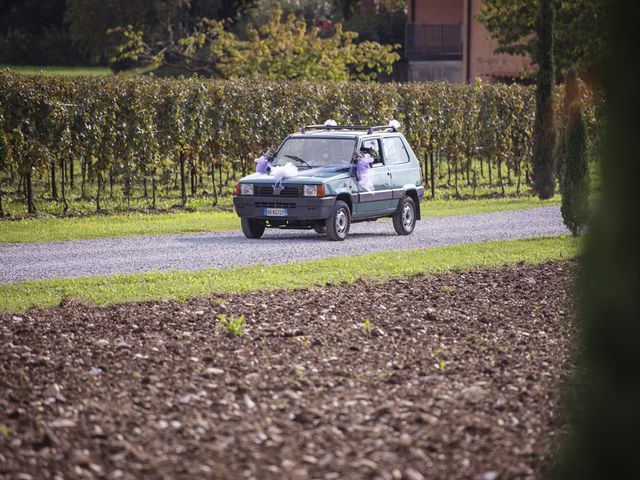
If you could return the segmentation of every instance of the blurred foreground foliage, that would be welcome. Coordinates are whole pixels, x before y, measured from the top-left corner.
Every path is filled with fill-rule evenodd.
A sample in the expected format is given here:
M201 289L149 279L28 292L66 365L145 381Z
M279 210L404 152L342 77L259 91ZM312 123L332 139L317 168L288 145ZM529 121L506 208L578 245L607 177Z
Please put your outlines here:
M609 49L612 53L602 73L606 98L606 136L602 159L602 197L595 212L593 221L586 236L586 249L578 293L581 304L579 319L581 347L579 351L577 377L566 402L571 414L572 433L565 439L560 456L560 466L553 478L589 480L606 478L625 479L638 479L638 434L640 427L640 322L640 257L637 245L640 237L639 200L637 193L637 179L640 174L637 112L640 107L640 91L637 87L637 56L630 38L640 16L639 2L611 1L609 30L612 34Z

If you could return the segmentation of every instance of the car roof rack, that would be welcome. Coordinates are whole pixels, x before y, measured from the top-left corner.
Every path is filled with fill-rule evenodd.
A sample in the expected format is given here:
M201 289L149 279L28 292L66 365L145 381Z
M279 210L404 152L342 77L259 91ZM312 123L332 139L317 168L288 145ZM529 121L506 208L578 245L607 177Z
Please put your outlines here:
M393 132L397 132L398 131L395 127L387 125L383 126L376 126L354 125L310 125L302 128L300 133L305 133L309 130L343 130L366 131L370 134L376 131L389 130Z

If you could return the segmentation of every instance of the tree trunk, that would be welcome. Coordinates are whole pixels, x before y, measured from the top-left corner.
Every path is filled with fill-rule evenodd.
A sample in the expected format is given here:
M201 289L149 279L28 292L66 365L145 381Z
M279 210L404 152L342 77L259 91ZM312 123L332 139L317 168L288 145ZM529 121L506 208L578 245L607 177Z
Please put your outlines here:
M428 166L428 158L429 156L428 151L425 151L423 155L423 166L422 171L424 172L424 176L425 188L429 189L429 178L428 171L429 173Z
M483 180L484 178L484 161L482 156L480 156L480 175Z
M113 172L113 167L111 167L109 173L109 180L110 194L110 198L113 198L113 188L115 181L115 176Z
M100 199L102 184L102 173L100 172L99 171L97 181L98 179L98 184L96 198L96 213L99 213L101 209L100 203Z
M129 175L127 175L125 182L125 187L127 202L127 209L130 210L131 208L130 202L131 200L131 181Z
M5 216L3 208L3 194L2 189L0 184L0 218L2 218Z
M70 189L74 189L74 161L72 156L70 156L68 161L69 165L68 182Z
M156 209L156 187L157 189L156 180L156 175L154 170L152 180L152 208L155 209Z
M454 169L455 181L454 179L455 185L455 194L457 199L460 199L461 197L459 190L458 177L458 167L459 163L457 159L454 165Z
M492 164L490 160L488 160L487 165L489 175L489 186L491 187L493 186L492 175Z
M89 184L92 185L93 185L94 181L94 167L90 160L89 163L87 165L87 179Z
M218 162L218 173L219 189L219 193L221 196L223 191L222 176L222 162Z
M215 164L212 159L211 168L212 187L213 189L213 206L216 207L218 203L218 192L216 188L215 175Z
M131 190L132 190L131 185L131 173L129 169L128 163L127 163L123 174L124 176L124 192L126 197L127 203L127 209L130 210Z
M197 177L196 175L195 164L193 157L190 163L190 178L191 196L194 198L197 192L197 187L196 183Z
M64 207L63 208L63 213L66 214L69 208L68 203L66 199L65 184L66 171L64 159L60 159L61 175L61 195Z
M498 179L499 185L501 189L501 193L504 197L505 193L504 185L502 177L502 171L501 166L502 168L502 161L500 157L499 156L497 165L498 167Z
M450 187L451 185L451 172L450 157L448 153L447 156L446 162L447 166L447 186Z
M148 184L146 174L143 179L143 197L145 200L148 199Z
M81 164L81 196L84 200L85 196L86 174L86 161L83 160Z
M29 214L36 214L36 208L34 202L33 196L32 179L32 172L30 171L26 174L25 178L26 186L25 184L26 190L27 208Z
M431 150L430 156L431 176L431 195L432 199L435 199L436 192L435 171L435 166L434 161L435 151Z
M57 201L59 200L58 195L56 177L56 168L55 161L51 161L50 164L50 172L51 186L51 190L52 200Z
M477 170L474 169L473 172L473 196L476 197L477 191L478 179L478 175Z
M534 190L540 199L547 199L553 196L555 187L554 180L554 154L556 139L553 99L555 77L554 54L554 37L555 9L553 0L539 0L538 7L534 28L537 40L533 60L538 66L538 72L536 78L536 109L533 130L533 170Z
M517 174L517 186L516 193L519 194L520 194L521 190L521 182L522 170L521 165L522 167L522 162L520 159L518 163Z
M186 185L185 170L185 162L184 153L181 151L179 155L180 167L180 176L181 198L181 203L183 207L186 205L187 199Z

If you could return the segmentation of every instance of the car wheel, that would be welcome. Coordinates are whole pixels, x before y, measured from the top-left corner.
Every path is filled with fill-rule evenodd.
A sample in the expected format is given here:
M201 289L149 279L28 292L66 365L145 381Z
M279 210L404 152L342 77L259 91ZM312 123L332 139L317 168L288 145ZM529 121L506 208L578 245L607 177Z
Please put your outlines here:
M326 233L327 230L325 225L317 225L313 227L313 228L316 233L321 235Z
M337 200L334 205L331 216L326 221L326 233L329 239L333 241L342 241L347 237L350 226L350 218L351 214L348 205L343 201Z
M241 227L244 234L246 238L253 239L257 239L261 238L264 232L266 227L265 222L260 220L243 217L241 219Z
M406 196L400 203L397 210L393 216L393 223L396 233L400 235L408 235L412 233L415 227L416 221L416 208L414 200L410 197Z

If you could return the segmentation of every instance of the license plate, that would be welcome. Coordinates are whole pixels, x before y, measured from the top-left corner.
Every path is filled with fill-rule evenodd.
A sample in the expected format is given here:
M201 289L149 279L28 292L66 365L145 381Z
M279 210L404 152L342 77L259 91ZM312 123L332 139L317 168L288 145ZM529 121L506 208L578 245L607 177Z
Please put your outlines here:
M264 216L273 217L284 217L288 216L288 209L286 208L264 208Z

